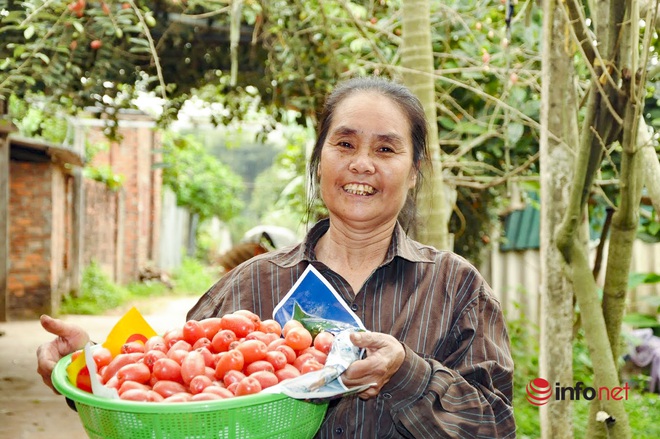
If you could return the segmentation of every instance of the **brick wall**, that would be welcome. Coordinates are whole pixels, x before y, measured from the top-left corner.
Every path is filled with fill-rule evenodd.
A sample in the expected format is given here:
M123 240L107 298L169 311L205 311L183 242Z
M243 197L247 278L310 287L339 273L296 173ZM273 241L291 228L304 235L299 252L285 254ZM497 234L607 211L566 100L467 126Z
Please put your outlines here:
M10 266L8 278L8 299L9 314L16 318L28 318L46 312L51 312L53 308L53 291L54 281L62 272L55 267L62 261L53 257L53 249L62 243L53 243L53 234L63 221L59 216L60 211L54 209L53 182L63 180L60 169L50 163L39 163L10 161L10 202L9 206Z
M115 173L124 176L123 184L120 190L116 192L105 190L98 182L85 180L85 193L88 197L85 222L85 240L83 258L84 265L89 264L93 258L101 264L105 272L117 282L125 284L138 280L140 271L149 265L157 265L160 222L161 190L161 170L152 168L154 163L160 158L152 152L160 147L160 137L149 120L140 116L127 116L120 122L119 131L122 141L110 143L107 151L100 152L93 158L92 166L109 165ZM100 142L107 144L108 140L102 134L102 127L95 126L86 128L86 141L91 143Z
M84 229L83 262L86 267L93 261L99 264L103 271L116 280L118 267L116 263L117 255L116 235L117 231L117 206L120 193L108 190L106 184L86 179L84 185L85 214Z
M112 143L108 151L99 153L94 159L93 165L109 164L115 172L124 176L124 183L120 191L111 191L105 184L89 179L83 181L83 207L82 269L94 259L112 279L123 284L138 280L140 271L149 265L158 265L161 197L161 171L152 167L158 157L152 151L160 148L160 138L151 121L142 116L131 116L120 122L119 132L123 139L120 143ZM8 314L12 319L35 318L44 313L57 313L62 295L68 293L72 284L73 262L71 237L73 233L73 177L56 161L49 162L10 160L9 240L10 266L8 274ZM109 142L102 134L103 126L95 119L81 121L86 142Z

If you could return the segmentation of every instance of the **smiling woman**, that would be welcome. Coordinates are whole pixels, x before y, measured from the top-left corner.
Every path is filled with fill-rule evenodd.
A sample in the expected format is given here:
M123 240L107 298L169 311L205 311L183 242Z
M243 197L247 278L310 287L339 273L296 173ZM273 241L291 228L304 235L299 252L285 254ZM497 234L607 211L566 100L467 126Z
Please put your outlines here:
M489 286L471 263L451 252L438 250L409 239L401 222L402 213L414 208L415 192L420 183L422 164L427 159L426 122L421 104L406 87L380 78L357 78L339 85L327 100L316 143L310 159L310 173L330 215L312 227L301 243L254 257L233 269L210 288L187 315L187 320L200 320L245 309L267 319L310 264L326 278L369 331L351 333L351 343L365 350L367 356L351 364L340 378L350 388L375 383L364 391L332 401L316 437L419 438L503 438L515 436L512 398L513 363L501 308ZM49 373L48 363L60 354L55 343L40 347L39 362L42 375ZM64 338L80 337L81 329L67 328Z

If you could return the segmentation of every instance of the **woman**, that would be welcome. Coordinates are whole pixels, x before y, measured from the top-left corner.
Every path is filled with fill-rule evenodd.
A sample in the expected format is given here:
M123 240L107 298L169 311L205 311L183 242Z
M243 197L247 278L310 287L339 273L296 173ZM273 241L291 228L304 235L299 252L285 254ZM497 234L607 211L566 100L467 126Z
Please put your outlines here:
M367 349L367 357L352 364L341 377L346 386L377 383L358 395L348 396L332 402L317 437L426 438L515 437L515 425L511 403L513 366L502 312L489 287L474 267L456 254L427 247L408 238L398 218L410 205L421 178L420 170L427 157L426 137L427 129L422 107L412 93L403 86L378 78L359 78L342 83L327 99L309 169L330 215L315 225L301 244L253 258L228 273L205 294L188 314L188 319L201 319L245 308L267 317L310 263L325 276L371 332L351 334L354 345ZM67 344L67 337L78 338L69 346L57 345L57 340L39 348L39 372L46 376L55 358L87 338L69 327L66 335L53 331L48 320L45 327L60 336L59 343Z

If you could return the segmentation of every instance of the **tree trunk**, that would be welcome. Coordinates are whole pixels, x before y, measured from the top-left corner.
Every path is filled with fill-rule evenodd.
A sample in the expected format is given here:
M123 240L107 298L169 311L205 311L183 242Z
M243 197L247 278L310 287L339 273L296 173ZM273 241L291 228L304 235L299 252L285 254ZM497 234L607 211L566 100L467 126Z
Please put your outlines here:
M572 168L565 165L574 161L576 147L570 143L578 138L577 117L577 101L574 82L573 54L567 51L566 19L561 10L557 8L555 0L545 0L543 4L543 33L541 111L540 169L541 191L541 224L540 239L541 283L541 305L540 376L548 380L552 388L556 382L566 386L573 382L572 359L572 332L574 315L573 290L562 269L562 258L556 246L554 231L560 223L568 202L568 189L572 184ZM541 434L544 439L564 438L569 439L573 437L572 402L568 399L562 401L551 398L547 404L541 406Z
M427 180L423 182L419 195L419 215L422 221L416 225L416 239L426 244L432 245L439 249L450 249L450 241L448 227L452 206L447 202L446 187L442 174L441 153L438 138L438 128L435 101L434 67L431 40L430 5L428 0L404 0L403 6L401 60L404 82L422 102L429 125L429 134L428 139L433 171L423 170Z
M588 260L588 250L586 246L579 243L577 237L579 225L586 216L586 206L594 177L599 168L602 152L602 139L608 139L612 132L616 131L614 121L600 111L606 106L601 102L608 97L602 93L597 85L598 75L592 81L587 111L581 133L580 147L575 164L574 183L571 188L570 201L562 222L556 234L558 247L567 265L567 275L571 279L581 314L582 323L594 371L594 379L593 388L606 387L611 389L619 386L618 374L609 340L596 284ZM631 434L626 411L621 400L601 400L599 408L617 421L610 424L595 422L595 416L590 416L587 437L592 438L607 434L609 438L630 438ZM595 135L602 132L601 136Z

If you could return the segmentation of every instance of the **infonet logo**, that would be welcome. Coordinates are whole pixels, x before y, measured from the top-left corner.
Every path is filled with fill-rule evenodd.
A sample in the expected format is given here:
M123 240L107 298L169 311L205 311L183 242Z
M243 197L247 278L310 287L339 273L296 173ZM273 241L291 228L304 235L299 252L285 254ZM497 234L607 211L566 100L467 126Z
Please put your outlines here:
M562 387L559 383L555 383L554 392L547 380L539 377L534 379L527 384L526 389L528 402L536 406L541 406L545 404L554 396L554 400L580 400L581 398L589 401L597 398L599 400L627 400L630 387L627 382L624 386L611 388L605 387L601 387L597 388L585 386L583 382L579 381L572 387Z

